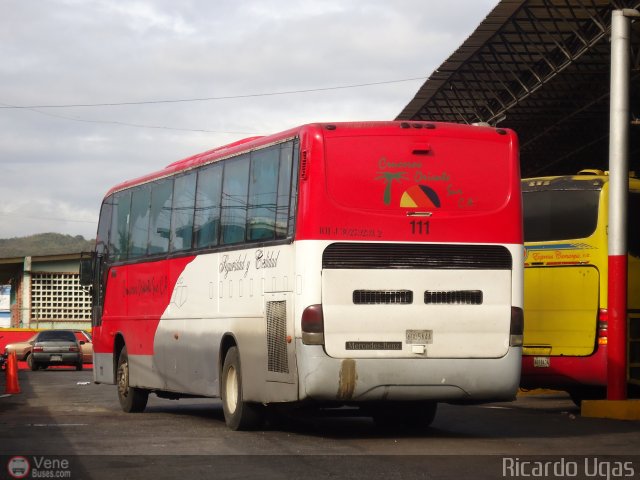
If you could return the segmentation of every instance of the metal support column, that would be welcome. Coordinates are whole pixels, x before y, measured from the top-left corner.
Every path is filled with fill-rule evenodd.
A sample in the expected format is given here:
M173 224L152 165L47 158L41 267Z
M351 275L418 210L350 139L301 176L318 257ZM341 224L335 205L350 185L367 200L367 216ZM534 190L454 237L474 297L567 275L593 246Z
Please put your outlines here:
M611 45L610 137L609 154L610 185L609 190L608 263L609 267L608 278L608 375L607 398L611 400L625 400L627 396L627 272L628 268L627 249L627 211L629 175L628 170L628 152L630 116L629 109L630 47L630 29L631 17L640 16L638 11L630 9L612 11Z

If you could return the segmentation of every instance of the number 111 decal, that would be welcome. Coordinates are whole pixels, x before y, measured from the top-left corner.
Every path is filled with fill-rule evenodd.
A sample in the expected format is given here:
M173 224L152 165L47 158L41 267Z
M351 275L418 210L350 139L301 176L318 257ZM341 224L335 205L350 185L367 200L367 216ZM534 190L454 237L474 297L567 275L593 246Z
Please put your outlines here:
M429 221L423 220L413 220L409 222L411 227L411 235L429 235Z

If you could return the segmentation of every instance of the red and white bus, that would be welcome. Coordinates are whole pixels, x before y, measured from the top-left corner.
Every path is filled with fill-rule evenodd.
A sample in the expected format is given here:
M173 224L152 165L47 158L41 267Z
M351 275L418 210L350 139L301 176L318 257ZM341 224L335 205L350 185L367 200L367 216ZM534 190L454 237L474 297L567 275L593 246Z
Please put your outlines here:
M308 402L319 405L354 405L381 422L432 422L438 402L476 402L514 399L519 383L523 321L523 245L517 136L507 129L428 122L369 122L306 125L274 135L247 139L173 163L162 170L111 188L102 205L92 268L82 275L93 275L94 381L117 384L121 406L127 412L143 411L150 392L171 398L186 396L221 397L226 421L232 430L259 426L266 406L276 403Z

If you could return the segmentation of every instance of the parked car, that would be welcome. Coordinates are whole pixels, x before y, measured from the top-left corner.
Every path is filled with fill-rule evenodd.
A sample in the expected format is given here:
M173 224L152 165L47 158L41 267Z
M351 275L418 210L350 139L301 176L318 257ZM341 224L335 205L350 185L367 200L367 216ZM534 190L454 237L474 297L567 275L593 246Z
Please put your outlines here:
M46 330L38 333L33 341L30 366L31 370L36 370L53 365L70 365L75 366L77 370L83 370L83 356L80 343L77 339L75 333L70 330Z
M16 342L5 345L5 353L8 354L15 351L18 362L19 361L26 361L31 352L32 344L37 334L35 334L28 339L24 341Z
M1 353L0 354L0 369L3 370L5 369L6 359L7 361L7 355L6 351ZM0 339L4 337L2 336L0 336Z
M15 350L18 361L26 361L29 367L32 368L32 350L35 340L39 333L37 333L25 341L7 344L5 348L5 353L8 354ZM93 348L91 335L87 332L82 330L69 330L73 332L80 346L83 358L83 363L93 363ZM59 330L50 330L54 332Z

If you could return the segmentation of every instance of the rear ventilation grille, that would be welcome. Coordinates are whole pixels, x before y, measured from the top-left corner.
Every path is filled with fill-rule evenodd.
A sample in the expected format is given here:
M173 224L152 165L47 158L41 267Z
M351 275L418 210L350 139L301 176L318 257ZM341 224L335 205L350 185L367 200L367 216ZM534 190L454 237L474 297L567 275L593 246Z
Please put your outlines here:
M413 292L410 290L355 290L353 293L353 304L413 304Z
M268 372L289 373L287 350L286 329L286 301L268 301L266 305L267 336L268 356Z
M428 304L445 305L443 304L466 305L481 305L483 302L483 292L479 290L461 290L457 291L425 291L424 296L424 303Z
M323 268L330 269L467 269L510 270L512 266L512 256L506 247L497 245L403 244L357 243L335 243L328 246L323 253Z

